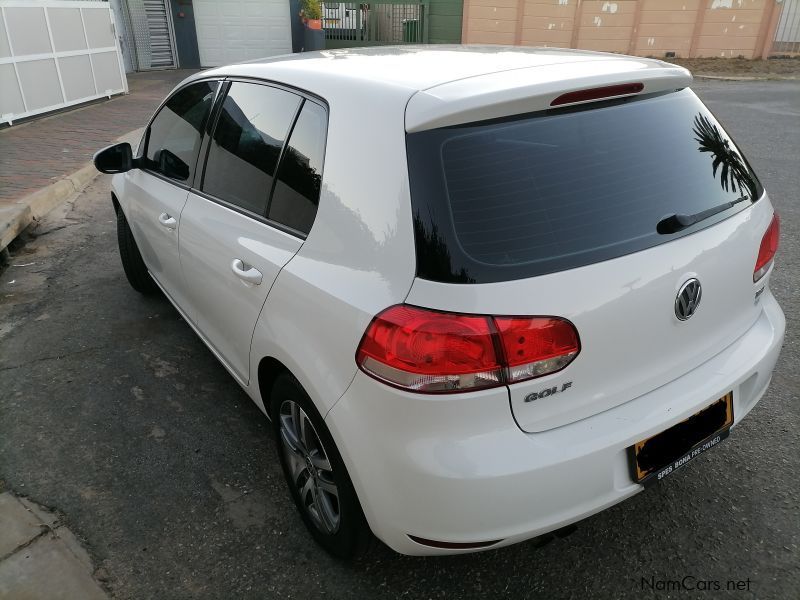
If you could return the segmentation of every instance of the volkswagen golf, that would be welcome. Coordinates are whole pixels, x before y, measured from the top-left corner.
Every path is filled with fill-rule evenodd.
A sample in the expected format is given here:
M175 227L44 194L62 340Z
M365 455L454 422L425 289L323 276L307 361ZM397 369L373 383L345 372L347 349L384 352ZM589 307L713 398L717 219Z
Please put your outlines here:
M769 288L780 223L756 174L729 134L692 91L687 70L655 60L592 52L541 48L408 46L321 51L201 71L181 83L154 113L137 148L118 143L95 154L95 165L111 179L122 266L132 287L143 294L163 293L272 423L277 452L292 498L312 536L333 555L351 558L378 539L400 553L416 555L458 553L501 547L565 527L654 485L709 449L724 453L724 440L766 392L781 346L786 320Z

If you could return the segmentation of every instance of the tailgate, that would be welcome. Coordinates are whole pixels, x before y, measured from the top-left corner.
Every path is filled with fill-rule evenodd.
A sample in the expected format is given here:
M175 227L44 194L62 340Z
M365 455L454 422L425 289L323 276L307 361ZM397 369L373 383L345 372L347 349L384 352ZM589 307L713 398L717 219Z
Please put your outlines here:
M524 431L535 432L561 426L617 406L672 381L717 354L748 330L761 312L754 295L766 282L752 283L752 273L761 238L774 213L766 197L748 209L702 232L643 251L589 266L523 280L479 285L451 285L416 279L406 303L458 312L503 315L557 315L571 320L578 330L582 348L576 359L561 372L510 385L511 410ZM675 300L680 286L690 278L698 278L702 287L701 303L692 317L682 322L675 314Z
M476 122L407 134L407 149L417 257L417 277L406 302L431 309L500 316L551 316L569 319L576 327L582 350L564 370L509 385L513 414L523 431L540 431L569 423L616 406L676 379L723 350L745 332L759 317L758 292L767 282L752 283L760 245L773 217L773 208L751 168L727 133L689 89L518 115L507 119ZM681 315L676 303L680 290L693 279L700 283L700 300L695 313ZM520 333L518 346L537 342Z

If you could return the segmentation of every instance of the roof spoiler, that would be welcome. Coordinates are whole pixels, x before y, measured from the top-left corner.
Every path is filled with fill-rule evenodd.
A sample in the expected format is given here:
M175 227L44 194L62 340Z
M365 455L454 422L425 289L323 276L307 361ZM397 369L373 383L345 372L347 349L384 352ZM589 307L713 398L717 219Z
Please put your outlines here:
M412 96L406 108L406 132L413 132L523 114L558 107L655 92L682 89L691 84L692 76L686 69L658 61L642 59L611 59L602 61L567 63L517 69L462 79L423 90Z

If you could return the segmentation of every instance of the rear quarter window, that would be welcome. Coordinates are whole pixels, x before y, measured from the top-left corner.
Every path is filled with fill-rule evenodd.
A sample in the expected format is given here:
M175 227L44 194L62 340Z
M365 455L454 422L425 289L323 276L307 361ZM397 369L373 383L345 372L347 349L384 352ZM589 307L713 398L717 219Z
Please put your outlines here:
M280 163L274 189L268 210L268 218L307 235L314 221L318 206L321 186L327 127L327 111L320 105L306 99L293 128Z
M762 196L762 187L738 148L692 91L686 90L671 93L611 101L493 121L407 134L407 148L417 256L417 275L422 278L453 283L482 283L530 277L599 262L651 247L703 229L742 210ZM695 214L730 201L733 206L682 231L666 235L656 232L658 221L672 214Z

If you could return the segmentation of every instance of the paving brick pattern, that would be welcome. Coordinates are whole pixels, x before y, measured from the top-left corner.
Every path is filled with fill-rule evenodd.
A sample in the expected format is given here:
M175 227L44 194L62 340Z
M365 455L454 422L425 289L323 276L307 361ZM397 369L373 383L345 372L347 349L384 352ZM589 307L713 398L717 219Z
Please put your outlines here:
M0 203L25 196L81 168L92 156L94 152L128 132L143 126L167 93L179 82L194 71L170 70L128 74L129 94L98 102L79 108L8 127L0 130Z

